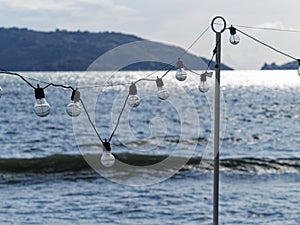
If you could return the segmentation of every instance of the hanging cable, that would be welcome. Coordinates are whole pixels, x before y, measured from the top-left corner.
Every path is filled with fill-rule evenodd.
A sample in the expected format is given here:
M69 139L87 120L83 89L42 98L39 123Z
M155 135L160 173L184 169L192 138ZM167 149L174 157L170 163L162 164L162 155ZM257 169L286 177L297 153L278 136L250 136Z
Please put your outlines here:
M210 28L211 27L210 25L198 36L192 43L185 51L179 58L181 58L186 54L187 54L188 51L199 41Z
M232 26L237 27L245 28L254 29L260 30L273 31L288 32L293 33L300 33L300 30L292 29L284 29L278 28L262 27L256 26L240 25L235 24ZM223 25L220 23L214 23L218 25Z
M103 145L104 143L104 141L102 139L95 126L91 119L89 114L86 108L84 103L83 102L81 98L80 97L80 101L86 114L90 124L94 130L98 138L101 142Z
M206 73L208 71L211 64L215 55L216 55L217 50L218 46L220 43L220 42L219 40L216 44L215 48L213 49L213 53L211 58L208 64L207 65Z
M34 89L36 89L36 87L35 87L21 75L17 73L5 71L0 71L0 74L5 74L18 76L20 78L27 84Z
M187 47L189 48L184 49L186 50L177 58L181 58L188 53L189 50L199 41L210 28L210 26L209 26L198 36L197 37L192 43L193 44L189 44L191 45ZM167 64L159 70L162 70L166 68L167 68L167 66L171 65L171 69L170 67L167 72L160 78L162 78L168 74L171 70L175 68L175 66L174 66L177 60L172 63ZM147 78L153 75L159 71L154 71L156 72L151 73L145 77L143 78Z
M234 25L232 26L244 28L255 29L261 30L274 31L288 32L293 33L300 33L300 30L288 29L273 28L261 27L252 26L242 25Z
M164 73L161 77L162 78L164 78L171 70L175 68L175 66L172 66L171 68Z
M218 41L216 45L216 46L213 50L213 54L212 54L211 58L207 64L207 67L205 71L206 72L209 70L210 66L213 61L213 59L216 53L217 45L220 43ZM190 72L200 76L203 74L200 74L195 71L193 71L193 70L189 68L185 65L186 69Z
M47 85L42 89L45 89L49 87L49 86L60 87L67 89L75 90L72 86L62 85L60 84L48 83L48 85Z
M270 45L265 43L262 41L261 41L254 37L244 32L239 29L235 29L238 31L249 38L259 43L264 46L269 48L276 52L292 59L297 61L297 58L294 57L275 48L271 46Z
M140 78L142 79L139 79L134 82L131 82L135 84L136 84L142 81L155 81L155 79L144 78Z
M125 100L121 110L118 117L115 127L113 130L113 132L112 132L110 137L108 141L109 142L110 142L116 131L119 125L121 117L125 108L127 101L129 97L129 94L128 94Z
M131 82L127 82L123 83L110 84L100 85L82 86L76 87L79 89L88 89L99 88L114 87L119 86L123 86L131 84Z

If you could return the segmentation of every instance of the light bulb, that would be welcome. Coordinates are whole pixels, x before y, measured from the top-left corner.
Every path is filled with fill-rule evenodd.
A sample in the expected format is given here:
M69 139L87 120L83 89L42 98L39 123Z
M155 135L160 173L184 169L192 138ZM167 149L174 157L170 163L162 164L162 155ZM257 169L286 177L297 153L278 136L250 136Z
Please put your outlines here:
M3 90L0 86L0 99L2 96Z
M105 150L104 150L101 157L101 164L106 167L111 167L113 166L115 162L115 158L112 153Z
M129 92L128 103L131 107L137 107L140 103L141 99L140 98L137 94L137 89L134 83L133 82L129 88Z
M184 67L183 64L183 63L180 59L179 57L178 60L176 64L177 68L177 70L175 76L178 81L182 81L186 80L187 76L187 74L183 67Z
M206 81L205 82L201 81L198 87L199 91L203 93L207 92L209 89L209 87Z
M200 83L198 87L199 91L203 93L207 92L209 89L209 88L206 77L206 73L202 73L204 74L201 74Z
M300 77L300 59L297 59L298 63L298 74Z
M207 92L209 90L209 86L207 82L207 77L212 77L213 72L207 72L207 71L203 73L200 76L200 83L198 87L199 91L203 93Z
M163 84L162 78L158 78L158 76L156 82L158 90L157 95L160 99L165 100L169 97L169 93L165 87L164 86L164 82Z
M73 90L71 97L71 101L70 102L66 107L66 111L68 115L72 117L76 117L80 115L81 114L80 97L80 92L76 90Z
M232 25L229 29L230 31L230 38L229 40L231 44L235 45L239 44L240 40L239 36L236 34L236 27L235 29Z
M35 90L35 94L36 102L34 106L34 112L35 112L37 116L44 117L48 115L50 111L51 108L47 101L46 101L44 92L43 88L41 88L40 89L39 84Z
M105 141L103 143L103 152L100 160L103 166L108 167L109 167L113 166L115 162L115 158L111 152L111 149L110 144L105 138Z

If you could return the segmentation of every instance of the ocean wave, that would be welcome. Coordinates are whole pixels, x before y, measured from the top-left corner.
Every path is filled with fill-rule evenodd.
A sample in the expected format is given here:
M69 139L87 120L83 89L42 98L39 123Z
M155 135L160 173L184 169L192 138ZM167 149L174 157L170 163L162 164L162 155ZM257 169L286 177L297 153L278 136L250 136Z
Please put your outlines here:
M28 173L33 174L44 174L87 171L85 170L93 170L84 158L100 159L100 155L94 154L89 154L84 156L80 155L52 155L47 157L24 159L14 158L0 159L0 174L9 173L13 173L24 174ZM272 173L276 174L289 173L300 173L300 158L281 158L277 159L259 158L253 158L250 157L246 158L229 158L220 160L220 171L222 172L254 174L268 174ZM213 161L209 159L202 159L199 157L195 157L188 159L179 156L157 155L144 155L136 154L123 153L119 154L114 154L117 160L130 165L136 166L136 168L152 165L164 161L164 159L171 157L173 162L187 162L182 168L182 170L200 170L205 172L209 172L213 170ZM114 166L110 169L114 170Z

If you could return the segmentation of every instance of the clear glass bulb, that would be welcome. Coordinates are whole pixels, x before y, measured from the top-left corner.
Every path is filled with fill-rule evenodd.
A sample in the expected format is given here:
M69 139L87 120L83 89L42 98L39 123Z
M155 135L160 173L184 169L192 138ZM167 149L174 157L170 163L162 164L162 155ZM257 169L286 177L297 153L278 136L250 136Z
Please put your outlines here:
M200 83L198 87L199 91L203 93L207 92L209 90L209 86L207 82L207 76L211 77L212 75L212 73L210 72L206 72L202 74L201 73L200 79Z
M232 25L229 29L230 31L230 36L229 40L231 44L235 45L239 44L240 40L240 39L236 33L236 27L235 29Z
M35 112L37 116L44 117L48 115L50 111L51 108L49 104L48 103L45 98L41 98L43 99L36 99L36 102L34 106L34 112Z
M164 86L164 82L163 84L162 78L157 77L156 82L156 83L158 90L157 95L160 99L165 100L169 97L169 93L165 87Z
M128 103L131 107L135 107L139 106L141 100L139 96L137 95L130 95L128 99Z
M81 113L81 107L79 102L76 102L71 100L71 101L66 107L66 111L68 115L72 117L76 117L80 115Z
M141 99L140 98L137 94L137 89L134 83L132 83L129 88L129 92L128 103L131 107L137 107L140 103Z
M164 86L162 87L158 87L158 90L157 95L160 99L165 100L169 97L169 93L165 87Z
M185 70L184 71L184 67L183 63L179 57L176 64L177 68L177 70L175 76L178 81L183 81L187 78L187 74Z
M115 162L115 158L111 152L105 150L104 149L101 157L101 161L100 159L102 165L106 167L111 167L113 166Z
M231 35L229 40L231 44L235 45L239 44L240 40L239 36L236 34L232 35Z
M3 90L0 86L0 99L2 96Z
M200 81L200 83L198 87L199 91L203 93L207 92L209 90L209 86L207 82L208 81Z
M180 69L177 69L176 74L175 76L178 81L182 81L186 80L187 76L187 75L186 71L182 68L178 68Z

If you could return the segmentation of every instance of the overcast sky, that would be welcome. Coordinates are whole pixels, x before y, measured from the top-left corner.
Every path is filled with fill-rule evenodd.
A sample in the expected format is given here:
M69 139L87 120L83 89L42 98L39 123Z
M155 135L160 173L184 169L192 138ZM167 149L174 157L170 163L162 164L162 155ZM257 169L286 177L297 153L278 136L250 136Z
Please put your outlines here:
M184 48L189 46L200 33L208 27L213 17L217 15L225 16L228 25L233 24L300 30L299 14L300 0L253 0L249 1L237 0L159 0L69 0L0 0L0 26L7 27L24 27L36 30L46 31L60 29L90 31L113 31L136 35L148 39L176 45ZM291 61L287 58L269 50L241 35L241 43L237 46L228 45L229 31L223 34L222 51L222 62L236 69L259 69L266 62L276 62L280 64ZM294 33L270 31L263 31L241 28L250 34L287 53L300 58L300 33ZM210 58L214 44L215 39L210 29L207 34L191 49L192 53L202 57Z

